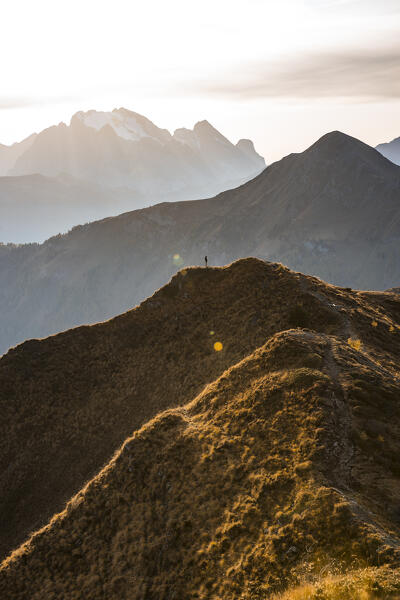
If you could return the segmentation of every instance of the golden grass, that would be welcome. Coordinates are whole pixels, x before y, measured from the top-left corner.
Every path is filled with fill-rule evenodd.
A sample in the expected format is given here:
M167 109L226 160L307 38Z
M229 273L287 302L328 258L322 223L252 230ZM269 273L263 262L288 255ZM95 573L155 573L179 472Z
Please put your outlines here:
M3 477L4 548L9 546L63 507L62 499L72 497L64 509L5 560L0 571L0 596L12 600L65 599L150 600L190 599L259 600L278 593L309 594L333 593L359 572L358 592L370 593L361 574L371 567L390 583L390 571L384 565L399 566L400 429L399 380L400 336L385 327L370 327L373 319L399 327L400 301L391 295L349 292L250 258L223 269L188 269L139 308L105 324L75 330L38 342L26 343L0 360L0 399L5 418L0 443ZM349 337L362 341L362 353L347 344ZM224 350L215 352L214 342L221 341ZM306 313L308 330L299 324Z
M302 291L297 277L286 268L247 258L225 268L187 269L173 277L172 281L137 308L108 322L89 327L80 327L46 339L26 342L0 359L0 511L0 557L19 545L30 532L45 524L111 457L116 449L133 431L162 410L188 402L209 382L214 380L227 368L252 352L273 334L290 326L291 310L301 302L311 310L310 327L329 333L342 326L340 319L313 295ZM214 342L223 344L223 351L214 351ZM309 279L312 286L323 287Z
M347 343L354 349L358 351L359 351L362 349L362 345L361 340L354 338L350 338L352 337L348 338Z
M357 405L369 410L368 383L375 372L358 361L351 348L329 336L290 331L275 335L266 344L226 372L186 406L167 411L154 418L127 440L106 468L83 489L52 522L3 563L0 578L0 594L7 590L13 600L31 599L64 597L73 600L83 597L137 600L141 598L221 598L225 600L266 598L307 578L316 580L334 568L339 574L357 566L397 564L400 556L370 514L384 498L385 508L379 512L380 523L389 522L399 480L390 473L390 462L371 465L370 458L376 447L352 441L352 427L347 414L335 413L336 427L331 427L332 411L336 401L344 402L336 378L347 375L340 365L351 365L353 379L347 383L347 395L357 394ZM398 389L390 379L378 381L377 391L387 386L386 394L381 396L381 405L393 410ZM385 489L377 490L369 474L375 470L386 478ZM320 356L321 370L300 367L309 357ZM389 443L395 455L399 450L398 430L391 430ZM346 464L347 453L352 456L351 469ZM332 367L332 351L339 372ZM336 450L340 443L343 465Z
M276 595L272 600L361 600L394 599L400 598L400 572L395 570L384 568L367 568L365 569L353 571L344 575L331 575L327 577L323 577L320 581L313 583L305 584L282 594Z

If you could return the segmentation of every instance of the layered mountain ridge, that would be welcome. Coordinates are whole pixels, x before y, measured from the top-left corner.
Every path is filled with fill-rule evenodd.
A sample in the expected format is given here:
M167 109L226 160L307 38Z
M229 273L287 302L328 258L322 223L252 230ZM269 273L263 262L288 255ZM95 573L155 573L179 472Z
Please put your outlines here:
M211 264L220 265L250 255L272 261L280 261L292 268L319 276L332 283L363 289L386 289L398 286L400 279L400 169L366 144L339 132L331 132L302 153L290 155L270 166L248 183L206 200L161 204L76 228L67 235L52 238L40 246L0 247L0 352L29 337L41 337L76 325L104 320L137 304L166 282L179 267L201 264L206 254Z
M304 585L304 595L293 589L293 598L345 598L355 581L362 581L353 597L392 598L399 592L400 520L398 509L400 478L398 464L400 421L398 372L400 359L400 296L390 292L353 292L292 271L280 265L247 258L225 268L185 269L139 307L108 322L75 329L44 340L26 342L0 359L1 446L3 554L58 511L62 511L3 562L0 571L0 591L11 599L66 598L151 599L188 598L234 600L268 597ZM324 595L333 582L324 580L334 575L342 596Z
M258 174L265 166L264 160L246 143L246 150L242 151L243 142L235 146L206 121L197 122L193 130L180 129L173 136L165 129L160 129L144 116L120 107L110 112L89 111L76 113L71 119L70 126L64 123L48 128L36 135L24 152L20 153L11 169L4 174L15 176L39 173L52 178L64 174L110 187L126 187L137 193L150 195L153 202L172 193L189 197L200 197L214 194L224 188L238 184Z
M42 241L58 233L64 233L76 225L165 201L207 197L251 179L265 167L264 159L257 154L250 140L242 140L235 146L206 121L198 122L193 129L179 129L172 135L165 129L161 129L144 116L120 107L110 112L88 111L75 113L69 125L60 123L11 146L0 146L0 241L17 243ZM29 176L33 186L26 186ZM42 179L32 178L40 174Z

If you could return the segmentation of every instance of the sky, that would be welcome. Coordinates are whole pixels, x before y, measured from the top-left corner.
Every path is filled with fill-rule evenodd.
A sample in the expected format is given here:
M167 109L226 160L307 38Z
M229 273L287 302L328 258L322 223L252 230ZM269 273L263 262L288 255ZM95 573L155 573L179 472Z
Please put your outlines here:
M199 120L207 119L234 143L241 138L250 138L269 163L291 152L301 151L326 132L338 129L374 145L400 136L400 0L141 0L34 0L3 0L0 27L1 86L0 91L0 143L10 144L60 121L68 122L77 110L111 110L122 106L145 115L158 125L171 131L179 127L192 127Z

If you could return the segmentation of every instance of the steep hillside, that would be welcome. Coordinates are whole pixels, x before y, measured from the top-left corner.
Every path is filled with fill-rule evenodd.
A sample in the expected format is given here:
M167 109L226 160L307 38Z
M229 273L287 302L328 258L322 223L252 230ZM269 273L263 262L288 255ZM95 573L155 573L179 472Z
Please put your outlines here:
M399 137L392 140L391 142L379 144L376 148L380 153L394 163L400 166L400 137Z
M0 248L0 352L29 337L41 337L79 324L104 320L135 305L165 283L180 266L202 264L204 255L208 255L210 264L219 265L250 255L273 261L279 261L303 272L317 275L335 284L366 289L385 289L398 286L400 279L400 167L393 165L375 150L355 139L337 132L325 136L303 153L289 156L265 169L258 177L240 187L201 201L161 204L76 228L66 236L53 238L37 247Z
M106 324L74 330L43 341L26 343L0 360L1 389L8 375L7 404L14 409L13 420L6 419L11 433L18 419L21 427L14 439L10 433L7 460L10 477L2 496L22 471L21 462L31 460L20 480L20 489L8 490L14 501L26 494L20 517L37 505L31 492L50 503L58 486L72 471L83 487L61 512L1 564L0 591L12 600L100 598L115 599L263 599L286 590L290 598L387 598L400 593L400 578L394 569L400 566L399 466L400 434L399 378L400 346L400 299L395 294L350 292L292 272L280 266L248 258L224 269L193 269L180 274L141 307ZM91 463L99 446L110 456L112 445L130 429L130 434L108 464L85 486L84 462ZM1 510L9 527L15 506ZM335 585L343 595L328 595ZM345 596L352 584L358 595ZM215 340L222 343L221 351L213 351ZM124 427L116 423L123 413ZM77 364L85 365L79 377Z
M137 308L104 324L74 329L45 340L32 340L8 352L0 361L0 409L2 416L0 427L0 511L8 517L2 521L0 536L3 553L23 540L29 531L42 524L108 460L116 448L136 428L163 409L188 402L210 381L262 344L267 336L291 326L290 306L296 305L302 295L296 277L292 275L283 284L281 267L254 261L239 262L226 269L191 269L174 277L171 283ZM300 295L287 301L287 311L281 311L281 293L289 293L293 284ZM336 316L321 307L315 311L326 313L327 326ZM213 348L215 341L223 342L224 351L216 353ZM21 440L26 451L21 453Z

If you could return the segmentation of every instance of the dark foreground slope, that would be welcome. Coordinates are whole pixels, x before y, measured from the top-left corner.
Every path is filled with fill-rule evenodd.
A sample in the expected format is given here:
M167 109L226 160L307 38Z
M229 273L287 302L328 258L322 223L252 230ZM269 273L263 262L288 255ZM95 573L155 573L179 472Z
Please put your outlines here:
M399 285L400 276L400 169L364 143L334 131L324 137L303 153L289 156L269 167L251 182L207 200L157 205L75 229L67 235L54 238L39 246L0 247L0 352L29 337L41 337L79 324L103 320L130 308L165 284L179 266L201 264L206 253L213 265L222 265L249 255L283 263L302 272L317 275L332 283L367 289L385 289Z
M151 599L174 598L263 598L314 577L368 567L399 567L400 530L399 499L400 403L400 298L397 294L351 292L275 265L248 258L223 269L191 269L176 275L172 282L136 309L105 324L75 329L45 340L27 342L0 359L2 488L3 552L10 548L62 507L65 500L82 488L65 509L2 564L0 590L8 599L63 598ZM84 483L108 460L107 466L84 487ZM213 350L216 340L224 344L220 353ZM387 591L391 576L381 573Z
M0 359L0 511L3 516L0 527L1 550L3 554L22 542L29 532L45 523L111 456L124 439L154 415L167 408L187 403L209 382L264 343L270 335L298 324L309 324L331 334L340 318L335 310L321 303L309 292L317 283L275 265L248 258L223 269L190 269L175 276L169 284L137 308L106 323L74 329L44 340L31 340L10 351ZM302 313L299 303L314 308L309 321ZM223 352L215 352L213 346L216 340L223 344Z
M268 341L204 389L192 402L160 414L126 440L109 464L68 503L67 508L3 563L0 576L0 591L13 599L133 599L260 599L310 580L319 582L314 598L330 598L323 593L327 573L344 574L343 587L350 576L370 585L362 594L361 586L351 598L389 598L389 591L400 593L400 581L393 570L400 566L400 519L398 509L400 475L397 458L400 450L399 380L388 365L381 365L337 336L297 329L274 334ZM380 314L380 333L375 340L364 332L366 344L382 339L389 322Z

